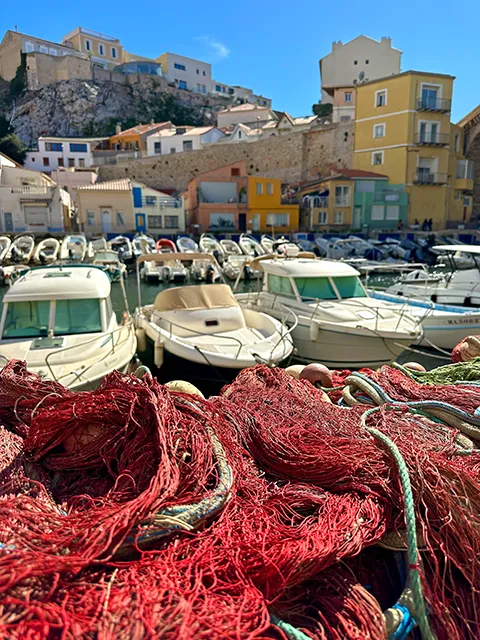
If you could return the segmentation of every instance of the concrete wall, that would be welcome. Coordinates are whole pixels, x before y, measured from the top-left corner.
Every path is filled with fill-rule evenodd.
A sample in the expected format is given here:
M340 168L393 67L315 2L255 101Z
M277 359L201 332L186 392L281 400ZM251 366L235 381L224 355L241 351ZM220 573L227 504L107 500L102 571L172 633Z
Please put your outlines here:
M343 123L311 131L272 137L254 142L228 145L209 145L201 150L150 158L145 158L118 166L104 166L99 169L100 175L103 180L127 177L138 180L154 188L172 188L182 191L186 189L189 181L200 173L245 160L248 174L282 179L285 183L318 177L329 172L331 166L348 167L352 166L353 123Z

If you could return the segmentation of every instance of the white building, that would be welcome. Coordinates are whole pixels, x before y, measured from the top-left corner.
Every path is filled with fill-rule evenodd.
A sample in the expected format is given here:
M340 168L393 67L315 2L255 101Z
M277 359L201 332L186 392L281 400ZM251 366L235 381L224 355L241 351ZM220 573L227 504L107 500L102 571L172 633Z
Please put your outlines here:
M47 176L42 173L25 169L9 158L0 153L0 231L4 233L30 232L37 233L61 233L69 224L72 214L72 205L69 193L57 185Z
M366 36L362 35L343 45L340 41L332 43L332 52L319 61L322 91L321 96L321 103L333 103L332 91L326 92L327 88L350 86L400 73L401 57L401 51L392 47L390 38L382 38L380 42Z
M98 179L98 175L95 169L88 170L88 169L60 168L51 172L50 175L51 179L60 187L68 191L72 199L72 202L75 202L76 196L76 188L80 186L91 185L95 184Z
M149 234L156 237L162 237L170 235L174 235L185 232L186 225L185 210L185 201L183 197L176 197L149 187L135 180L132 184L134 215L137 222L143 217L145 221L145 227Z
M258 128L268 121L278 119L275 113L269 107L261 107L256 104L245 103L234 107L229 105L227 109L217 112L217 126L221 128L233 126L237 124L255 124Z
M167 52L158 57L155 61L162 65L162 72L167 78L170 83L174 83L180 89L186 89L197 93L208 94L212 92L212 80L211 65L194 59Z
M254 94L252 90L247 88L236 85L228 85L216 81L212 81L212 94L219 96L223 96L231 98L239 103L248 103L271 108L272 100L263 96Z
M87 168L94 165L93 150L104 143L108 143L109 138L81 138L69 137L64 138L43 136L38 139L38 151L28 151L25 161L24 166L29 169L46 172L51 172L63 167L74 168Z
M201 149L206 145L213 143L226 135L218 129L212 126L204 127L176 127L169 130L162 130L150 135L147 139L147 156L159 155L163 155Z

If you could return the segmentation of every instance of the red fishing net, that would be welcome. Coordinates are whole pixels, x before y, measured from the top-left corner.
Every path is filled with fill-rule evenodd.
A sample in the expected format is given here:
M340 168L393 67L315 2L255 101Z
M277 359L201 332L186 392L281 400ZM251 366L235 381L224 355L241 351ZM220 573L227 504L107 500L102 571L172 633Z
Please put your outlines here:
M368 434L360 422L364 407L345 408L321 401L322 395L308 382L295 380L283 371L260 366L245 371L217 397L209 400L170 391L146 375L143 379L117 374L109 375L95 392L73 393L28 373L20 363L10 363L0 374L0 417L5 428L0 430L2 494L0 501L0 637L25 638L209 638L286 638L285 632L269 620L272 613L301 629L312 639L385 638L383 611L397 600L406 582L393 553L376 547L387 532L404 528L402 492L396 466L386 448ZM458 457L452 429L438 431L429 419L386 406L368 419L369 426L378 428L396 442L407 464L414 491L417 520L422 539L422 570L431 623L439 639L460 640L480 637L478 596L480 581L476 560L480 551L479 453ZM208 510L189 527L175 528L184 512L220 494L222 509ZM226 466L233 474L233 485L218 494ZM226 459L214 445L213 434L220 440ZM154 535L172 526L169 535Z

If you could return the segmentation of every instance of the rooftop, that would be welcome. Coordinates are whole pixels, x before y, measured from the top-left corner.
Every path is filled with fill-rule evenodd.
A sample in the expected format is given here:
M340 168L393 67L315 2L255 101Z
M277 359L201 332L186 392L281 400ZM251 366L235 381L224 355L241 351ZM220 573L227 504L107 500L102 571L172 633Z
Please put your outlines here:
M244 111L261 110L265 110L270 111L269 107L265 106L260 106L256 104L247 103L243 103L243 104L225 109L218 113L239 112Z
M99 39L109 42L116 43L120 43L119 39L96 31L87 29L82 27L78 27L63 37L63 41L67 40L71 38L80 33Z
M361 83L356 85L357 90L361 87L396 78L407 75L417 75L429 77L438 77L450 79L454 80L456 76L450 76L452 75L433 72L418 71L412 70L408 70L400 73L391 75Z
M31 269L13 284L4 297L4 302L32 300L75 299L107 298L110 294L111 286L109 278L102 270L92 267L80 265L76 266L38 268Z
M355 269L348 264L336 261L321 260L301 258L291 260L287 259L271 259L263 260L260 264L262 269L266 272L274 275L296 277L355 276L360 274Z
M107 141L110 137L77 137L71 136L67 137L45 136L40 136L37 140L48 141L62 141L85 142L90 142Z
M139 135L163 126L172 126L171 122L167 121L167 122L156 123L140 124L134 126L128 129L112 135L111 138L116 138L124 136Z
M98 182L94 184L84 185L73 187L78 191L88 191L92 190L99 191L121 191L126 192L131 191L132 187L131 181L127 178L120 179L102 182Z

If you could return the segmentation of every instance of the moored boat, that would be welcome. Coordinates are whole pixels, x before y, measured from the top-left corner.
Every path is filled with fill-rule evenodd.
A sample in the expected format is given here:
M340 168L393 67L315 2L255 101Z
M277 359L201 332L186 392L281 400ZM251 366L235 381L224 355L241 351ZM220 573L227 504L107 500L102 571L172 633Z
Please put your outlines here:
M0 236L0 264L3 264L5 260L11 245L11 239L7 236Z
M6 261L13 263L17 263L28 264L33 255L35 247L35 241L33 236L29 235L22 235L16 237L11 244L6 255Z
M60 242L55 238L45 238L38 243L35 249L33 257L33 261L37 264L47 264L52 263L56 261L60 250Z
M69 261L81 262L85 259L87 252L87 242L86 237L82 234L70 234L65 236L62 242L59 259L63 261L71 260Z

